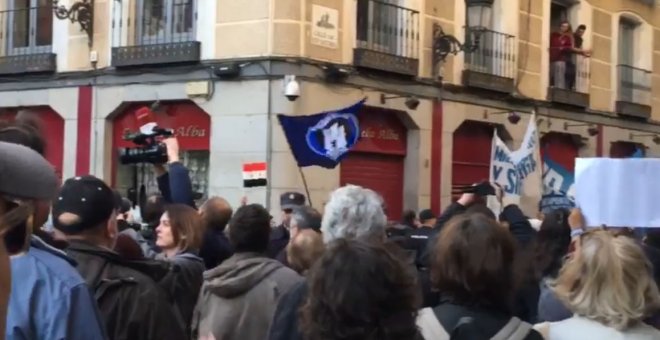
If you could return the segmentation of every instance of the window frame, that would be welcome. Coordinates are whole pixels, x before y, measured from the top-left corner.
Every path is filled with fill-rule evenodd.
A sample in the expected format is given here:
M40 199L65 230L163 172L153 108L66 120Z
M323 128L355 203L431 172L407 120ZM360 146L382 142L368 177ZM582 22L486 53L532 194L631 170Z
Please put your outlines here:
M164 44L176 42L183 42L194 41L196 34L196 24L197 8L198 0L138 0L136 3L136 24L136 41L138 45L145 45ZM154 36L145 35L144 25L140 24L144 21L145 7L148 1L159 1L163 4L164 10L164 28L163 26L164 35L158 34ZM192 26L189 32L179 33L175 33L175 24L176 24L174 7L177 5L184 7L186 2L191 2Z
M46 45L37 45L37 37L39 24L38 15L38 9L44 6L39 6L39 0L29 0L29 5L27 9L29 12L28 19L27 46L21 47L14 47L14 30L15 14L17 10L16 0L9 0L8 3L9 17L7 23L7 51L8 55L22 55L31 54L48 53L52 51L53 39L53 26L54 20L51 20L51 25L50 44Z

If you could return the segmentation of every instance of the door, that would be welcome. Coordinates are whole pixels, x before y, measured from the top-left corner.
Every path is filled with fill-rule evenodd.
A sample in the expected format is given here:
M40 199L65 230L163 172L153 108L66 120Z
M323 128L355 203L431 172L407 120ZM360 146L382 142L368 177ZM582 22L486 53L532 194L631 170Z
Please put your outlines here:
M635 46L634 39L636 24L622 18L619 24L619 64L618 68L619 78L619 101L633 102L635 81L634 76L634 50Z
M453 141L452 166L452 193L454 194L454 188L461 186L469 185L489 179L491 155L491 147L494 129L492 125L486 123L471 121L466 121L454 132Z
M611 142L610 153L610 158L643 158L645 155L645 147L643 144L630 142L621 141Z
M340 167L340 186L350 184L357 185L374 190L382 196L385 202L387 215L390 220L399 220L401 216L403 208L404 156L369 153L355 152L349 154L346 158L342 160Z

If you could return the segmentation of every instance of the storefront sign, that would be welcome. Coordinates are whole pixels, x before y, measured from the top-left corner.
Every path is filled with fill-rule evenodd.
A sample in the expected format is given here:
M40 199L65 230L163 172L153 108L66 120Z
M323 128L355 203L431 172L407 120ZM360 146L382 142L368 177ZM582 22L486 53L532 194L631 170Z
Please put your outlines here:
M210 116L199 107L193 103L189 102L178 102L174 103L164 103L161 110L154 113L158 127L173 130L176 137L182 150L208 150L210 143ZM131 106L118 117L114 122L114 144L115 148L120 148L135 147L131 141L125 139L125 137L134 134L138 132L139 126L135 113L139 109L149 105L151 103L142 103Z
M407 130L394 112L367 107L358 113L358 117L361 130L360 135L360 139L352 151L365 152L405 155L407 151Z

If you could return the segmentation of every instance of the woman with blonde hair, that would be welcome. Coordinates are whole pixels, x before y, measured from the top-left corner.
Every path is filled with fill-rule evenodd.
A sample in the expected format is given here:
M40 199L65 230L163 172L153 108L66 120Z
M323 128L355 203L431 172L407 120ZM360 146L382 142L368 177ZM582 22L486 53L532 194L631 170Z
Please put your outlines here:
M618 236L605 230L594 230L585 232L573 222L571 234L574 238L575 251L561 269L558 278L549 285L556 295L575 316L559 322L539 324L535 326L548 340L596 339L628 339L633 340L660 339L660 332L642 321L660 308L660 296L657 286L652 277L652 268L643 251L633 239L623 236Z

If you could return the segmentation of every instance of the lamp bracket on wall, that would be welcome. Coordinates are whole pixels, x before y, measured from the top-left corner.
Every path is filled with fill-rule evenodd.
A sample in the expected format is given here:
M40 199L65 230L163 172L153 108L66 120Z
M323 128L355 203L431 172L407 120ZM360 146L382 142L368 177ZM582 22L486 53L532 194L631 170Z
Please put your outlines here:
M515 125L516 124L521 120L521 116L517 113L514 111L501 111L489 112L486 110L484 110L483 117L486 121L487 120L489 115L494 115L507 114L507 119L510 123Z
M449 54L456 55L461 52L470 53L476 51L479 47L479 45L481 34L479 30L472 30L475 35L473 41L470 43L462 43L453 35L445 33L441 25L437 24L433 24L433 64L436 65L440 62L444 62Z
M644 133L638 134L630 133L629 135L629 139L632 140L636 137L653 137L652 140L654 144L659 145L660 145L660 136L656 134L648 133Z
M94 6L94 0L81 0L75 1L68 9L67 7L59 4L59 0L53 0L53 10L56 17L61 20L67 19L74 23L79 23L82 32L83 31L88 35L88 44L91 48L93 44L93 28Z
M564 130L566 131L570 127L575 127L586 126L588 127L587 131L589 135L589 136L593 137L598 135L600 132L599 128L595 125L587 123L575 123L573 124L566 122L564 124Z
M420 102L415 96L404 96L396 95L388 96L383 93L381 93L380 98L380 104L384 105L385 104L387 100L392 99L402 98L406 98L406 99L404 103L407 108L411 110L415 110L418 106Z

